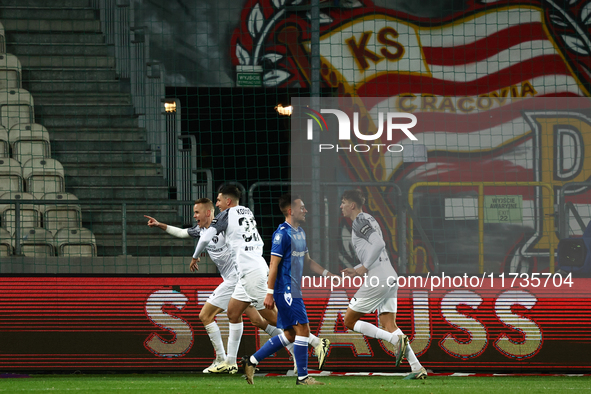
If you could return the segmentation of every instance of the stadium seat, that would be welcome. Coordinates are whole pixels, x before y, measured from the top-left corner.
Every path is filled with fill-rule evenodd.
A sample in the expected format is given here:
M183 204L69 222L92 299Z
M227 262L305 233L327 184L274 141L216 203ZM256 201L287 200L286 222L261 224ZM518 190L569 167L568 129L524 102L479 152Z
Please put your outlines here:
M6 158L10 157L8 134L7 130L2 126L0 126L0 158Z
M22 69L21 64L19 60L15 55L3 53L0 53L0 89L18 89L22 87Z
M56 256L53 235L45 229L41 228L25 228L21 234L20 245L22 254L28 257L41 257Z
M45 127L39 124L17 124L10 129L8 137L10 145L12 149L12 157L24 165L28 160L37 158L39 159L51 157L51 149L49 133Z
M26 192L33 194L37 198L42 198L45 193L63 193L65 190L64 172L63 167L59 161L49 158L40 159L36 158L27 161L23 166L23 177L25 182Z
M0 53L6 53L6 38L4 26L0 22Z
M0 228L0 257L7 257L13 254L13 240L11 234L6 230L2 228Z
M0 89L0 124L9 130L18 123L34 123L34 102L32 97L28 91L24 89Z
M23 192L23 182L22 169L19 163L15 160L11 158L0 158L0 193L11 192Z
M59 256L72 256L91 257L97 255L97 247L95 237L90 230L85 228L71 229L64 228L57 232L54 238L55 245L57 246L57 251Z
M20 204L20 229L41 227L41 221L43 210L43 206L39 205L33 196L29 193L17 192L8 192L0 195L0 200L20 200L25 203ZM16 219L15 204L8 203L10 204L0 204L0 214L1 226L7 230L12 235L14 235L16 228L15 217Z
M74 203L75 204L48 204L44 205L44 228L50 231L54 234L59 230L63 228L70 229L74 229L82 227L82 219L80 206ZM67 193L46 193L41 200L47 200L78 201L78 199L75 195Z

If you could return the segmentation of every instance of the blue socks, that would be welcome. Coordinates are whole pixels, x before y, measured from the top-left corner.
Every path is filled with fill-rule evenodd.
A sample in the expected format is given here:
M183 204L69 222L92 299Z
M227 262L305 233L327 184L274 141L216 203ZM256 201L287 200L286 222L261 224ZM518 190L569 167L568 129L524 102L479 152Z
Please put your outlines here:
M308 375L308 337L300 336L296 336L294 344L293 353L298 369L298 379L305 379ZM282 333L270 339L255 353L251 356L249 361L255 365L266 358L275 353L290 343L285 336L284 333Z
M270 339L255 353L251 356L250 361L255 364L257 364L264 359L275 353L290 343L285 336L284 333L282 333ZM306 351L307 349L307 342L306 344Z
M308 337L300 336L296 336L294 344L294 355L296 362L298 370L298 379L302 380L308 376Z

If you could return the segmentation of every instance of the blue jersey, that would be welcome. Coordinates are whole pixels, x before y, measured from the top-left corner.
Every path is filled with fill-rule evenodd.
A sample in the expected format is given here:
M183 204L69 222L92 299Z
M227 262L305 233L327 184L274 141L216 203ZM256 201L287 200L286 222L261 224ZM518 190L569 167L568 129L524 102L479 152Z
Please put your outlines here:
M274 233L271 254L281 258L275 283L274 292L280 294L287 293L291 293L294 298L302 298L301 288L304 260L308 251L305 232L301 227L294 229L288 222L283 222Z

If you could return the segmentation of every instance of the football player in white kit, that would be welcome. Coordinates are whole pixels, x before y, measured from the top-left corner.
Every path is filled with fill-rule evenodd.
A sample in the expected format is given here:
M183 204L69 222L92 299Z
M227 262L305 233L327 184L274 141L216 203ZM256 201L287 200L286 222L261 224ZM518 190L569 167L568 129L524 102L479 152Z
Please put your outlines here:
M223 281L210 295L200 312L199 317L204 326L213 345L217 357L210 366L203 370L204 373L217 372L216 367L226 359L226 355L219 327L215 321L215 316L227 309L230 299L238 281L236 266L232 260L232 254L226 242L224 232L213 237L206 249L211 259L216 265L222 277ZM214 206L212 201L206 197L195 201L194 210L194 217L196 224L193 228L183 229L162 223L149 216L144 216L149 219L148 227L157 227L178 238L198 238L211 224L214 214ZM244 311L253 325L264 330L271 336L276 335L282 331L268 323L254 307L249 307ZM199 259L192 259L190 266L191 271L197 271ZM234 374L237 370L222 371Z
M395 319L397 310L397 284L393 287L393 280L397 275L389 259L385 246L381 229L374 217L362 211L365 198L360 190L348 190L343 193L340 208L344 217L352 219L352 236L351 241L356 254L361 263L354 268L348 268L342 271L349 276L367 276L364 283L358 290L351 300L344 319L345 326L351 330L361 333L366 336L388 341L398 347L398 351L395 364L398 368L403 356L410 362L411 372L405 379L425 379L427 374L409 345L407 336L397 327ZM359 320L365 315L373 312L377 311L383 330L370 323ZM379 279L371 281L371 277Z
M230 321L227 356L225 361L212 368L211 372L237 371L236 358L243 331L242 315L250 305L254 306L259 312L271 325L276 326L277 320L277 308L266 309L264 303L267 292L267 278L269 270L266 262L262 256L264 243L257 229L253 213L249 208L238 205L241 194L240 190L234 185L225 185L219 191L216 204L220 209L221 213L216 216L209 228L202 232L193 257L194 262L215 236L224 233L238 272L238 281L228 305L227 314ZM310 335L308 339L309 343L316 341L317 337ZM285 346L292 352L293 346Z

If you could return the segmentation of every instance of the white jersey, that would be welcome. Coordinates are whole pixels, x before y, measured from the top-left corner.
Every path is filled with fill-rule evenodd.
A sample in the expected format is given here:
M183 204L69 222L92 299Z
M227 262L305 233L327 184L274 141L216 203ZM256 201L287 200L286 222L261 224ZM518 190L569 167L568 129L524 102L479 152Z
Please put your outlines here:
M236 206L227 209L216 216L212 222L211 227L215 228L218 234L225 233L227 243L231 251L233 260L241 278L249 272L258 271L268 273L268 267L265 260L262 256L264 243L257 229L253 213L249 208L242 206Z
M232 253L226 242L224 233L219 233L211 240L206 249L211 259L216 265L224 281L231 280L236 280L237 276L237 272L235 264L232 260ZM194 238L199 238L202 232L206 231L206 228L202 228L197 225L192 228L186 229L189 235Z
M375 250L376 246L371 243L370 238L374 232L383 241L383 235L379 224L374 217L364 212L360 212L353 222L352 229L352 243L355 251L360 261L368 270L368 275L376 275L380 276L397 275L390 261L385 247L381 247L381 251ZM367 261L373 254L379 256L373 261Z

